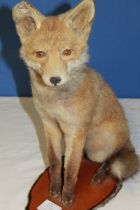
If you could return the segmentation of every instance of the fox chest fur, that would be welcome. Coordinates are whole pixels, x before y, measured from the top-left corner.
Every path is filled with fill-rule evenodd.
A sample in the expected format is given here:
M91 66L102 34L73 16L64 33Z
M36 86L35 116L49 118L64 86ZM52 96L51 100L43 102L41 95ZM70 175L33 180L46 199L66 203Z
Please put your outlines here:
M95 109L96 101L97 101L98 89L100 88L101 84L100 85L96 82L91 82L91 80L94 81L95 77L94 73L87 70L86 69L81 78L78 82L74 80L69 83L68 84L61 87L48 87L45 85L43 85L43 83L38 77L39 76L34 74L30 76L32 77L33 76L32 85L32 89L34 101L36 107L39 113L44 121L47 121L48 117L51 118L61 124L63 123L80 126L84 125L85 126L91 121L94 109ZM85 89L85 83L87 83L87 87ZM35 81L34 76L36 77ZM81 97L82 94L82 99Z

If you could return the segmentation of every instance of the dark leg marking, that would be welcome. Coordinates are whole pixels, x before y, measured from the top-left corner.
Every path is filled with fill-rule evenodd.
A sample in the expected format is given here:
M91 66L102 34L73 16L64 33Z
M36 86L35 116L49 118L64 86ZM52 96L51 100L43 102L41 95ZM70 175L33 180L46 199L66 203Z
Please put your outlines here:
M110 170L109 163L107 160L106 163L105 161L97 171L95 175L93 176L92 181L93 183L98 184L102 182L106 179L106 177L110 175Z
M60 160L57 158L52 146L51 144L49 147L49 155L50 167L49 171L50 175L50 195L54 198L56 198L60 196L61 192L61 185L62 181L61 174L61 160Z

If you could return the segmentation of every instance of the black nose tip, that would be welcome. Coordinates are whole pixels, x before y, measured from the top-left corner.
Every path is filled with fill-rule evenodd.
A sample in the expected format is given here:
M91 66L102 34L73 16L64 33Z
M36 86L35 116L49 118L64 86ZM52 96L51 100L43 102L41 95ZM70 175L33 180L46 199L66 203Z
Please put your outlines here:
M56 86L61 80L61 78L59 77L51 77L50 80L50 82Z

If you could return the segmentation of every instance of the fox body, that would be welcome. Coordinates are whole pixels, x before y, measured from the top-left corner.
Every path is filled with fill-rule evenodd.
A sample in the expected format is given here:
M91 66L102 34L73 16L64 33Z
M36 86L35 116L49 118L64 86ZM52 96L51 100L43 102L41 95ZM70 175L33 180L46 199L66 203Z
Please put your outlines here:
M88 60L87 46L87 42L95 12L94 4L92 0L83 0L76 7L61 15L45 17L36 9L24 1L16 5L13 9L13 17L22 45L20 52L21 56L29 68L34 103L43 123L47 145L47 152L50 164L50 175L51 179L50 190L50 194L54 197L59 196L62 188L62 203L66 206L72 205L74 197L74 188L77 180L77 176L83 154L84 152L90 160L102 163L107 163L105 168L98 171L93 180L98 182L102 180L107 171L110 174L121 180L125 179L135 173L139 165L139 161L134 149L130 141L128 125L122 108L112 90L108 85L96 71L91 69L85 65ZM62 155L64 155L64 185L62 186L61 174L62 162Z

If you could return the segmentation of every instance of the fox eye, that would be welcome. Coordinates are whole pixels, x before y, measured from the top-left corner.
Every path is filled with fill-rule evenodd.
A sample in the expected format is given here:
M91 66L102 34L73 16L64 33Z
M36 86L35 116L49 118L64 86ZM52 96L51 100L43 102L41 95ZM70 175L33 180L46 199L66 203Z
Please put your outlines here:
M41 58L46 56L46 52L42 51L36 51L36 53L35 51L36 57Z
M63 51L63 55L66 56L70 56L72 52L72 50L70 49L66 49Z

